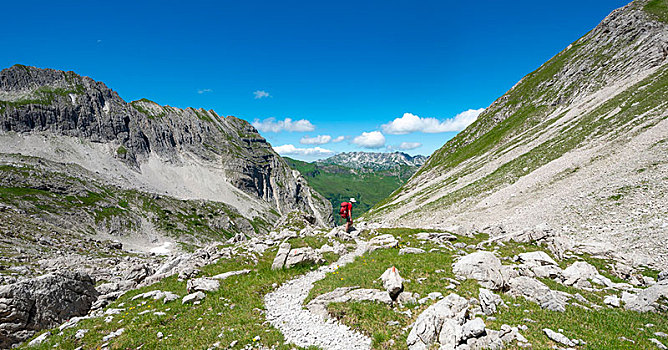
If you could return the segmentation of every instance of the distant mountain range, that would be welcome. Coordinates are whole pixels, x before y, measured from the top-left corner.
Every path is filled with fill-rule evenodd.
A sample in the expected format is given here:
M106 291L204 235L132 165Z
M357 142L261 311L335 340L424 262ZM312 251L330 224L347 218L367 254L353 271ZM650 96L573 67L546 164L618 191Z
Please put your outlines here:
M390 194L409 179L428 158L420 155L413 156L400 152L389 153L369 152L348 152L338 154L329 158L310 163L287 158L285 160L291 168L299 171L313 189L320 193L331 202L335 212L335 217L341 202L346 201L351 197L355 197L358 202L354 211L354 217L358 217Z
M365 169L382 170L395 169L403 166L418 167L423 165L427 161L428 157L420 155L412 156L402 152L385 153L377 152L344 152L316 162L320 164L334 164L356 169Z

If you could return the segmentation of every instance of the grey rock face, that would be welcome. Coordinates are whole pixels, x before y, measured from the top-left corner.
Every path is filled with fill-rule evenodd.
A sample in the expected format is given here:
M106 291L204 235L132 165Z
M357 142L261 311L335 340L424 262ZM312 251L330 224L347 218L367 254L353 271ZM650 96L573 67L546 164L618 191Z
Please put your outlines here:
M80 272L71 272L67 271L42 276L26 281L0 287L0 348L5 348L25 340L41 329L53 327L74 316L83 316L89 311L98 294L94 287L94 282L88 275Z
M329 202L308 186L304 178L293 172L281 157L277 155L267 141L247 122L232 116L222 117L211 110L189 108L183 109L160 105L145 99L128 103L101 82L69 72L16 65L0 71L0 132L32 133L37 132L80 138L95 143L108 144L117 148L116 157L129 167L138 171L152 153L173 164L181 164L184 154L212 167L223 167L229 183L246 193L271 204L279 214L286 214L293 210L298 209L313 215L320 225L330 225L333 211Z

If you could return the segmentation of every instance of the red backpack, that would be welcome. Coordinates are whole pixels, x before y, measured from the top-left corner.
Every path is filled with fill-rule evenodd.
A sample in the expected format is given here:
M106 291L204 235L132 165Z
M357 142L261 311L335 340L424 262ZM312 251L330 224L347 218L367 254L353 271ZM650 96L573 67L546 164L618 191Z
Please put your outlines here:
M350 203L346 202L342 202L341 205L339 213L342 218L347 218L348 216L348 209L350 205Z

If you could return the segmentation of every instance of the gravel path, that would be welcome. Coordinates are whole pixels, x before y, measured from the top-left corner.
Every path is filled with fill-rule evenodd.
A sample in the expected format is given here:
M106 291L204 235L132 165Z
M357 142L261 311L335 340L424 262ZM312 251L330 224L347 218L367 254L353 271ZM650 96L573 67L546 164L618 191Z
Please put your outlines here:
M326 320L321 316L312 313L303 307L303 303L315 283L325 277L327 272L333 272L337 266L342 266L353 261L357 256L361 256L366 250L366 242L358 241L356 250L340 257L338 261L330 265L321 267L317 270L308 273L285 283L273 292L265 295L266 314L268 321L285 335L286 341L302 347L317 346L323 349L341 350L356 349L369 349L371 345L371 339L362 334L352 330L348 327L339 323L332 319Z

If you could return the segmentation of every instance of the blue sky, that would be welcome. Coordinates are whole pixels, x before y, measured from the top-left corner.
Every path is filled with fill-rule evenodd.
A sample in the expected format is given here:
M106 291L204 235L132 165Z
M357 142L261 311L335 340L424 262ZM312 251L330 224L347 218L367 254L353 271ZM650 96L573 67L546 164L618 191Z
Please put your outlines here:
M106 83L128 101L146 97L166 106L211 108L221 115L233 115L256 123L273 146L300 159L310 160L336 152L359 150L384 151L405 148L409 154L431 154L486 107L523 77L595 26L614 9L625 5L627 1L603 0L545 2L541 1L386 1L354 1L188 1L124 1L8 2L3 5L3 29L0 33L0 65L3 69L16 63L74 71ZM321 151L305 151L319 146Z

